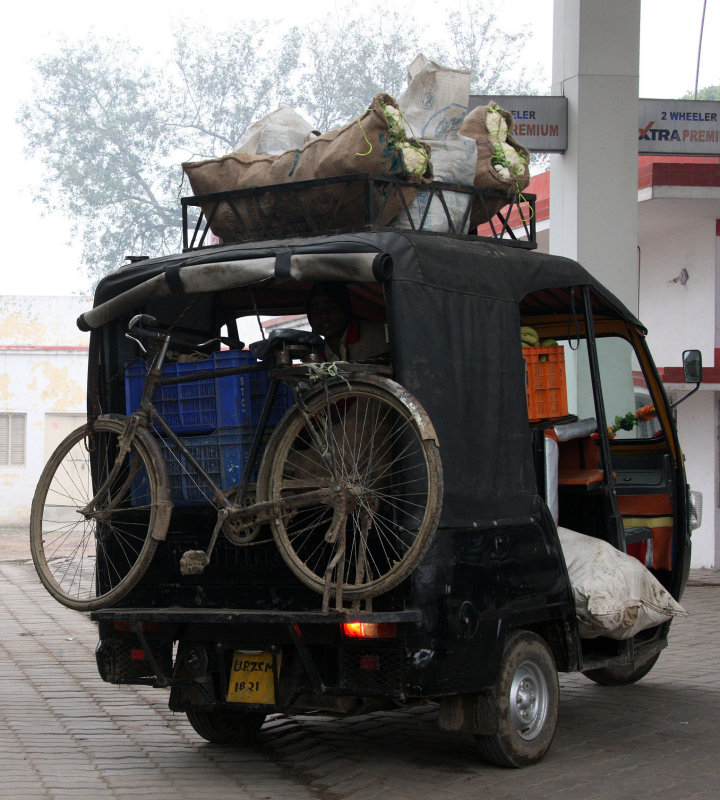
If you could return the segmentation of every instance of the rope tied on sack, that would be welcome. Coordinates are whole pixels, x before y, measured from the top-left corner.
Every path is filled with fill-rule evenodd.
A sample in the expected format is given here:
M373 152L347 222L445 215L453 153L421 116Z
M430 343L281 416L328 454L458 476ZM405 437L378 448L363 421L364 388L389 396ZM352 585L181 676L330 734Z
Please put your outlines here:
M413 139L413 133L400 110L395 106L389 103L382 103L382 107L387 123L387 140L389 145L397 150L406 173L418 177L424 175L427 170L430 160L427 150L422 144ZM369 156L373 150L373 146L364 129L361 116L357 120L357 124L369 148L365 153L354 153L359 157ZM407 138L409 133L411 138Z

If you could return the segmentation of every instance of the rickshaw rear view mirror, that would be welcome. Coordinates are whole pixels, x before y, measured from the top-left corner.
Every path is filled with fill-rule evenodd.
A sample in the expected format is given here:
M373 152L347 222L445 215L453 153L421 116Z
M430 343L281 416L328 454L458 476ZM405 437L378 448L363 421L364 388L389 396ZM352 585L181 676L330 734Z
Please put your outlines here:
M702 381L702 356L700 350L687 350L683 352L682 359L683 363L684 379L686 383L697 384Z
M685 383L696 384L692 390L672 404L671 408L674 408L697 391L702 381L702 359L701 350L688 350L684 351L682 356L684 379Z

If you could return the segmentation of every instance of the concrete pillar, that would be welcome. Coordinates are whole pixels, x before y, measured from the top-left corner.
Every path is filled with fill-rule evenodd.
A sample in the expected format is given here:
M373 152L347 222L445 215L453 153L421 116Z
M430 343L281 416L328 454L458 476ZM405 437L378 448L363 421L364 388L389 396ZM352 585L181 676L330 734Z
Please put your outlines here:
M637 195L638 107L640 0L555 0L552 92L568 98L568 148L565 154L551 157L551 211L550 252L576 259L599 279L636 314L638 309Z

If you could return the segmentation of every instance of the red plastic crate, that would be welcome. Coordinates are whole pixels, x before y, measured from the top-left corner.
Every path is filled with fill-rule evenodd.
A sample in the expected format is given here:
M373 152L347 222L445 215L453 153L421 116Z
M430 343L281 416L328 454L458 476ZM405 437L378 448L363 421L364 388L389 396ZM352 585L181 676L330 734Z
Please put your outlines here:
M552 346L548 347L523 347L523 357L526 362L526 389L529 420L534 421L563 417L568 415L567 389L563 346Z

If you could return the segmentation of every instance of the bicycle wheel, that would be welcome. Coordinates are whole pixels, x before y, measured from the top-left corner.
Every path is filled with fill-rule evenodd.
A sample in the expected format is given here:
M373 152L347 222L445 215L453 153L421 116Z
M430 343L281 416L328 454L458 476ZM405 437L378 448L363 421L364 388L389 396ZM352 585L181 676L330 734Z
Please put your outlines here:
M65 606L78 610L87 611L110 606L134 587L152 559L159 538L163 538L168 526L170 505L166 495L160 503L157 463L152 442L141 431L134 439L129 452L123 458L114 476L109 475L117 460L118 440L124 428L123 418L104 416L95 421L90 435L84 426L72 432L56 449L42 472L32 503L30 530L31 553L38 575L49 593Z
M306 400L308 419L296 407L291 409L274 432L261 467L259 491L264 499L277 501L320 488L337 487L335 504L319 501L295 510L281 510L270 522L281 556L299 579L318 592L342 590L342 595L352 600L374 596L393 588L411 572L428 549L439 518L442 495L442 469L437 446L417 421L425 416L417 401L405 394L412 402L415 413L387 386L405 391L390 381L363 384L355 378L351 383L341 382L316 393Z

